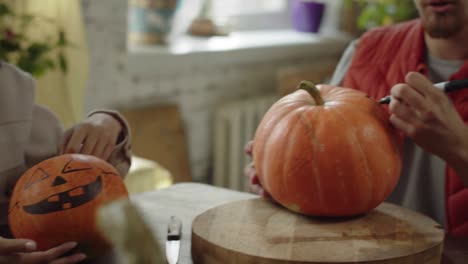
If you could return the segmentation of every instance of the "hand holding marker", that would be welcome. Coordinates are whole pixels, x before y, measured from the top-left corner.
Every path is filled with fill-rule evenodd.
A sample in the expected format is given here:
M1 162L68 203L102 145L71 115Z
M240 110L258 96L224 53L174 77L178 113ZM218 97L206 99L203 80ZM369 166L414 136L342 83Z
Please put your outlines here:
M464 88L468 88L468 79L464 79L462 80L458 80L450 81L434 84L435 87L440 89L446 93L449 92L459 90ZM379 104L389 104L391 100L391 96L389 95L379 100Z

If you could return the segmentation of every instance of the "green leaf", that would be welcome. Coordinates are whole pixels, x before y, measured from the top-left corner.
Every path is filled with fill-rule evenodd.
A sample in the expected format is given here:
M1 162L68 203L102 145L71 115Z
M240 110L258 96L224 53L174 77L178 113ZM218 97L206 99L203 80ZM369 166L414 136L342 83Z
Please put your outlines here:
M5 50L7 52L14 52L20 49L21 47L19 42L15 41L13 41L5 39L0 39L0 45L1 49Z
M44 66L51 69L55 69L55 62L51 59L49 58L47 58L43 60L43 62Z
M351 8L353 5L354 0L343 0L343 7L346 8Z
M417 17L417 11L414 5L413 1L403 0L366 0L365 6L360 14L358 18L358 27L361 29L369 29L376 26L380 26L384 24L389 22L394 23L403 21L411 19Z
M64 54L61 51L58 55L58 57L60 68L64 73L68 72L68 64Z
M23 70L32 74L33 75L34 75L36 66L35 67L35 62L30 59L28 55L29 54L21 54L20 57L19 57L16 65Z
M65 33L62 29L61 31L60 29L59 34L57 45L59 47L63 47L67 45L67 41L66 38Z
M3 3L0 3L0 16L3 16L8 15L13 13L7 4Z
M0 48L0 59L2 59L6 61L9 61L7 56L7 52L3 50Z
M29 57L34 60L39 58L47 53L52 49L48 44L44 43L32 43L27 49L28 54L29 52Z

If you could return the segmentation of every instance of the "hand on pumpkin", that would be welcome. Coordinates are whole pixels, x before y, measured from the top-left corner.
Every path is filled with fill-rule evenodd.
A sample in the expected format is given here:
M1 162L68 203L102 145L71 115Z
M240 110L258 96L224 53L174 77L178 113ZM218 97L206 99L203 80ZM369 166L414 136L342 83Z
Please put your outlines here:
M110 115L105 113L95 113L66 131L60 146L59 154L72 153L78 153L96 156L106 161L110 156L116 145L118 137L122 129L122 126L120 122Z
M454 106L446 94L440 90L434 87L432 82L427 79L424 75L412 72L406 75L405 84L398 84L392 87L391 91L392 99L389 108L392 114L390 120L394 126L402 131L416 143L425 150L442 158L455 168L457 166L466 168L466 163L464 165L459 163L468 162L468 128L456 110Z
M82 262L86 257L86 255L79 253L64 257L60 257L62 256L74 248L77 244L74 242L68 242L48 250L40 252L36 251L36 245L33 241L25 239L8 239L0 237L0 264L41 264L45 263L50 264L72 264Z
M256 192L255 193L260 195L265 198L271 198L270 194L263 189L259 180L258 176L256 172L255 167L253 162L251 162L245 167L244 172L245 176L248 177L250 182L252 191ZM253 141L251 141L246 144L244 149L246 154L251 157L252 157L252 155Z

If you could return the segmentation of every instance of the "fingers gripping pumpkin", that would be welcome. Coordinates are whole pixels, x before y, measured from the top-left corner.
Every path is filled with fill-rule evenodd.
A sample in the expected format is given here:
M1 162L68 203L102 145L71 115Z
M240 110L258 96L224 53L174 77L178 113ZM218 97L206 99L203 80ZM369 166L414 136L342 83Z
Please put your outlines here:
M303 214L321 216L350 216L364 213L378 206L393 190L399 178L401 166L399 136L390 124L388 113L374 101L361 92L353 89L323 85L318 88L307 82L301 82L299 90L282 98L269 109L257 129L254 140L253 159L261 183L274 199L287 208Z
M37 243L39 250L45 250L62 243L70 241L78 242L81 250L88 254L93 255L108 248L108 245L97 229L95 222L96 209L103 204L122 197L129 197L121 177L116 170L108 163L92 156L76 154L67 154L43 161L30 169L20 178L15 186L11 199L9 211L9 224L14 237L34 239Z

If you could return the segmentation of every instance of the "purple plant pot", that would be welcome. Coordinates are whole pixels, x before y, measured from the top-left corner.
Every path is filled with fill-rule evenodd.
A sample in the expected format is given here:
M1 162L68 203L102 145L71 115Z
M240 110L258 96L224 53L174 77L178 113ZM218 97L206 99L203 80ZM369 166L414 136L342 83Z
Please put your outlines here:
M319 32L320 26L325 9L325 4L321 2L317 1L305 0L291 0L291 14L293 26L296 30L303 32Z

